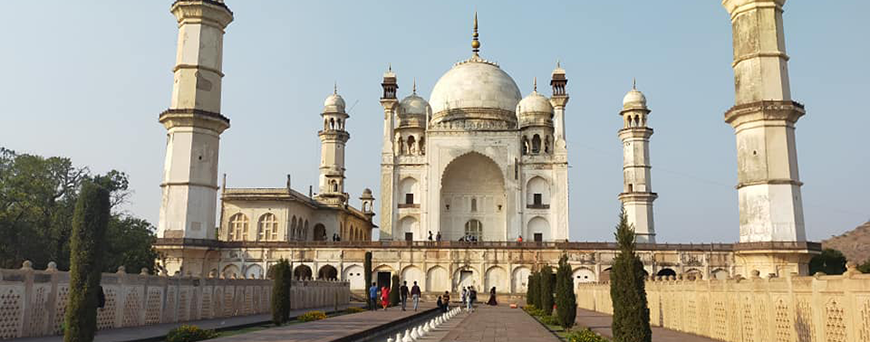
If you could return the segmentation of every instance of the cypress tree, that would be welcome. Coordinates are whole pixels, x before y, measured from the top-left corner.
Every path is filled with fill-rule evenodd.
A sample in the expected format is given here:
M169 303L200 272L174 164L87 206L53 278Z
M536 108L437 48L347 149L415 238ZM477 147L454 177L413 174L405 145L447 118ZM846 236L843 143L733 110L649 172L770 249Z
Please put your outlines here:
M99 178L94 181L87 181L83 182L80 194L75 206L72 224L72 229L70 245L70 265L69 294L66 308L64 342L84 342L93 341L96 328L98 297L101 290L100 284L103 255L105 244L105 235L110 215L109 191L105 188L96 183Z
M368 251L365 254L364 264L364 268L365 290L366 288L365 294L366 300L370 309L373 308L376 303L373 303L369 295L368 290L372 283L372 252Z
M572 270L567 261L569 259L564 254L560 259L556 277L556 311L560 326L567 329L573 326L576 316L576 299L574 291L574 285L572 277Z
M539 281L539 301L540 307L548 317L552 313L554 302L553 293L555 288L553 271L549 265L546 265L541 268L538 283Z
M292 281L292 275L288 260L281 258L277 264L273 266L272 278L273 282L271 303L272 309L272 319L274 324L281 325L289 321L290 317L290 285Z
M400 279L398 274L393 274L391 280L391 288L389 296L390 304L391 306L395 306L400 304Z
M532 305L539 308L538 302L537 304L539 298L537 294L538 285L537 282L537 271L530 273L528 277L526 299L527 305Z
M645 289L645 277L642 263L635 253L635 238L634 227L629 225L624 211L620 211L620 219L615 236L620 251L615 259L611 272L611 295L613 308L612 329L614 341L619 342L650 342L652 336L650 326L649 311Z

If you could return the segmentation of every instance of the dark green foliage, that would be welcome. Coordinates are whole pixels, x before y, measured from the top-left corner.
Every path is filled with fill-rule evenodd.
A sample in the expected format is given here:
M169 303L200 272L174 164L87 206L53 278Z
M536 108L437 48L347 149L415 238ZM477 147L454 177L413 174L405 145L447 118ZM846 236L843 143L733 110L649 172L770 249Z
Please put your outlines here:
M96 330L97 301L100 289L101 269L104 252L106 231L110 214L109 191L96 183L87 181L82 184L81 193L76 203L72 224L73 229L71 236L71 264L69 286L70 290L67 305L65 327L64 342L83 342L92 341Z
M555 299L556 305L556 315L559 321L559 325L565 329L573 327L576 316L576 299L574 291L574 285L572 276L573 272L571 267L568 263L567 255L563 255L560 259L556 275L556 295Z
M368 251L365 253L364 266L364 272L365 286L366 292L365 290L365 295L369 309L370 308L377 304L373 303L369 295L368 290L372 283L372 252Z
M531 305L535 307L540 307L539 303L538 288L539 286L537 282L538 276L537 271L530 273L528 278L526 300L527 298L527 305Z
M290 320L290 288L292 280L292 272L288 260L281 258L277 264L273 265L270 271L273 283L271 301L272 320L275 325L282 325Z
M620 211L620 219L615 236L620 252L614 260L611 272L611 285L610 289L613 307L612 329L614 341L621 342L650 342L652 337L649 321L649 312L645 288L645 279L643 265L639 258L635 253L636 244L634 230L628 223L624 211Z
M594 332L587 328L580 330L570 331L565 337L568 342L607 342L608 340L600 335Z
M870 273L870 260L868 260L858 266L857 269L861 272L865 274L866 274Z
M391 287L389 295L390 305L395 306L400 304L400 286L401 288L400 279L398 274L393 274L391 280Z
M822 272L828 275L842 275L846 270L846 257L838 250L829 248L825 248L820 254L813 257L809 263L809 271L811 275L813 275L818 272Z
M542 315L538 316L539 319L543 324L548 325L554 326L555 325L559 325L559 319L555 316L547 314L546 315Z
M554 302L555 278L552 269L549 265L544 265L539 272L539 277L538 281L539 285L539 294L538 292L540 308L548 315L552 313Z
M50 261L55 261L59 270L68 270L70 266L70 244L74 211L82 183L91 179L110 192L110 208L123 204L129 195L127 175L114 170L101 177L93 177L88 169L75 167L68 158L55 157L47 158L33 155L21 154L0 147L0 242L0 268L18 268L24 260L31 260L35 269L44 269ZM102 262L102 272L115 272L119 266L125 266L128 273L137 273L144 267L153 270L156 253L152 247L155 237L154 228L146 221L121 212L111 214L106 235L107 243L105 257Z
M166 337L166 342L192 342L210 339L218 337L218 333L213 330L205 330L193 325L182 325L169 331Z

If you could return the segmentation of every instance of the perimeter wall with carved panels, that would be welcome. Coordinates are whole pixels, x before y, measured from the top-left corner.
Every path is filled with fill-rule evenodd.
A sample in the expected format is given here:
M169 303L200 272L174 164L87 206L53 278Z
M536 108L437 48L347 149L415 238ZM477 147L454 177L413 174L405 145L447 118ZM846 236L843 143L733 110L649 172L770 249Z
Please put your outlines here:
M755 277L749 279L707 280L675 280L673 276L666 280L655 280L646 282L651 324L679 331L705 336L724 341L745 342L754 341L799 342L849 342L870 341L870 274L861 274L853 267L846 274L839 276L788 277L767 279ZM609 314L613 312L609 283L579 284L576 291L578 307Z
M106 299L104 308L98 309L97 320L98 329L126 327L217 318L270 313L271 280L261 279L232 279L173 277L119 273L103 273L101 283ZM0 269L0 340L5 339L60 334L69 292L69 273L54 270L38 271L27 268L17 270ZM291 289L291 308L296 309L327 307L348 304L350 296L348 282L318 281L293 281Z

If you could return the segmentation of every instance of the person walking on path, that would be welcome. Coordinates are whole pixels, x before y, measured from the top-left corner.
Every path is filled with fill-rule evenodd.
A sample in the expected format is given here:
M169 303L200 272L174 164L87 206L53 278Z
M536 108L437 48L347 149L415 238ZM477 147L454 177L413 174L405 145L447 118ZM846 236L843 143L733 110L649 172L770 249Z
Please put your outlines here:
M476 292L474 288L475 287L469 286L469 288L467 296L466 309L469 313L473 313L473 304L476 299Z
M407 286L407 281L403 281L403 285L400 288L400 299L401 303L402 311L406 311L406 306L409 293L409 289Z
M492 287L490 291L490 297L487 303L489 305L493 306L497 306L496 293L496 287Z
M377 301L378 289L374 281L369 289L370 309L371 310L376 311L377 309Z
M461 293L461 298L460 296L462 306L466 307L466 311L467 309L467 302L468 292L466 287L463 287Z
M414 284L411 289L411 293L413 302L414 311L416 312L418 308L419 301L421 293L421 291L415 280Z
M383 307L384 310L386 311L389 305L389 294L390 290L388 286L384 285L381 289L381 303Z

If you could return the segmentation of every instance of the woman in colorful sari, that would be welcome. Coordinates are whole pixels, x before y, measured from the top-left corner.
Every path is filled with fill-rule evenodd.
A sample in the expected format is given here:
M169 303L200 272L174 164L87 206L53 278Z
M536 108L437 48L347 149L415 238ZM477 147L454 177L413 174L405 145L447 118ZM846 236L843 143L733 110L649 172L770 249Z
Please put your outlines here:
M389 287L385 286L383 286L381 290L381 301L382 307L383 307L385 311L389 305L389 295L390 291Z

